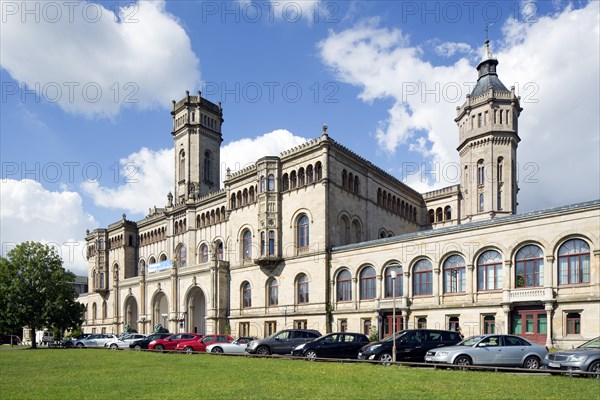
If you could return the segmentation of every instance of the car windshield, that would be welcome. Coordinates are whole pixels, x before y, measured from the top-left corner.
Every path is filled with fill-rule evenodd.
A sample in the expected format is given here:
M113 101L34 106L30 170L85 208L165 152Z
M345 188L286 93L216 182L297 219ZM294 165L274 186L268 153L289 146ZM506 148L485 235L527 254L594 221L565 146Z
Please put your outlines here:
M484 338L484 336L473 336L471 337L470 337L457 344L457 346L473 346L477 344L478 342Z
M393 339L393 335L390 335L383 339L382 338L382 342L391 342ZM404 331L396 334L396 338L398 339L405 335L407 332L408 331Z
M591 340L579 346L579 348L586 349L600 349L600 337L598 337L596 338Z

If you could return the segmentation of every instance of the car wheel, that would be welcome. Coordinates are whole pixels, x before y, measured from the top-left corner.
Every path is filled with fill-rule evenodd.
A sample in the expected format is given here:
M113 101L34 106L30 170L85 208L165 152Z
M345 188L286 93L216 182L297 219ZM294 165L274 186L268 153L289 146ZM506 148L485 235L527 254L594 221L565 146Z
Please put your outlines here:
M223 349L220 347L215 347L210 351L213 353L223 353Z
M588 369L588 372L591 372L600 373L600 361L596 361L592 363ZM595 375L597 376L591 376L589 377L600 379L600 375Z
M77 343L76 347L77 346L78 348L82 348L85 346L81 343Z
M191 346L187 346L184 348L184 352L187 354L193 354L193 348Z
M380 360L381 364L386 365L386 366L391 364L393 360L392 355L393 354L387 353L382 353L379 357L379 362Z
M154 349L157 351L162 352L164 351L164 346L160 344L156 345Z
M119 349L117 348L119 347L115 344L111 344L110 347L110 349L115 350Z
M527 369L539 369L541 364L540 363L540 359L534 356L531 356L526 358L524 362L523 367Z
M461 355L456 358L454 362L455 365L466 366L473 364L471 358L465 355ZM462 369L466 369L464 368L459 368Z
M307 360L312 361L316 359L317 358L317 354L315 350L309 350L305 352L305 356Z
M139 345L135 345L134 348L136 350L140 350L142 349L141 345L137 344Z
M262 355L270 355L270 349L266 346L261 346L257 349L256 353Z

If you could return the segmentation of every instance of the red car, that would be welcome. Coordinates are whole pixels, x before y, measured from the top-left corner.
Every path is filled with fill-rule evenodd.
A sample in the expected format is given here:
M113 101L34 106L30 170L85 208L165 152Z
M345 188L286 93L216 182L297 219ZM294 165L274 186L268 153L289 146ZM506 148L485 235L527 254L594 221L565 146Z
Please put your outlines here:
M174 334L166 338L153 341L149 343L148 348L149 350L164 351L173 351L179 343L202 338L202 335L193 333L180 333L178 334Z
M179 342L176 347L176 351L184 351L189 354L196 352L205 352L207 346L216 343L230 343L234 341L233 337L226 335L221 335L211 334L203 337L194 339L192 340Z

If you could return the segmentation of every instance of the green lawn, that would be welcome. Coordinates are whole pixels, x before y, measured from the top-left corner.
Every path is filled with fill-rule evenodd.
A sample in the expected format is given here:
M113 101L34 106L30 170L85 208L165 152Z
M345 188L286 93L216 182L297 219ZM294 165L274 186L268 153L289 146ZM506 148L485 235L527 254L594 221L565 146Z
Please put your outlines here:
M302 399L327 398L331 400L367 398L452 399L600 399L600 380L557 376L469 371L457 371L402 367L386 367L374 365L310 362L301 360L263 359L201 355L164 354L128 351L112 351L101 349L47 349L31 350L15 348L11 349L3 346L0 350L0 399L111 399L274 398Z

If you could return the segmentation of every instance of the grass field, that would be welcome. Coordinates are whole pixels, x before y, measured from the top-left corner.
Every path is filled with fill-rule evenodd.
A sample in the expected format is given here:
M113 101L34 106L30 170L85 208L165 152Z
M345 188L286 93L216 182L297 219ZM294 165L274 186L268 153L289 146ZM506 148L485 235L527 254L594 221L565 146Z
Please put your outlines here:
M206 354L194 355L168 354L128 351L112 351L101 349L46 349L30 350L17 347L12 349L4 347L0 350L0 399L123 399L264 398L311 399L315 398L342 399L501 399L600 399L600 380L546 375L440 370L404 367L386 367L375 365L312 362L299 360L223 357Z

